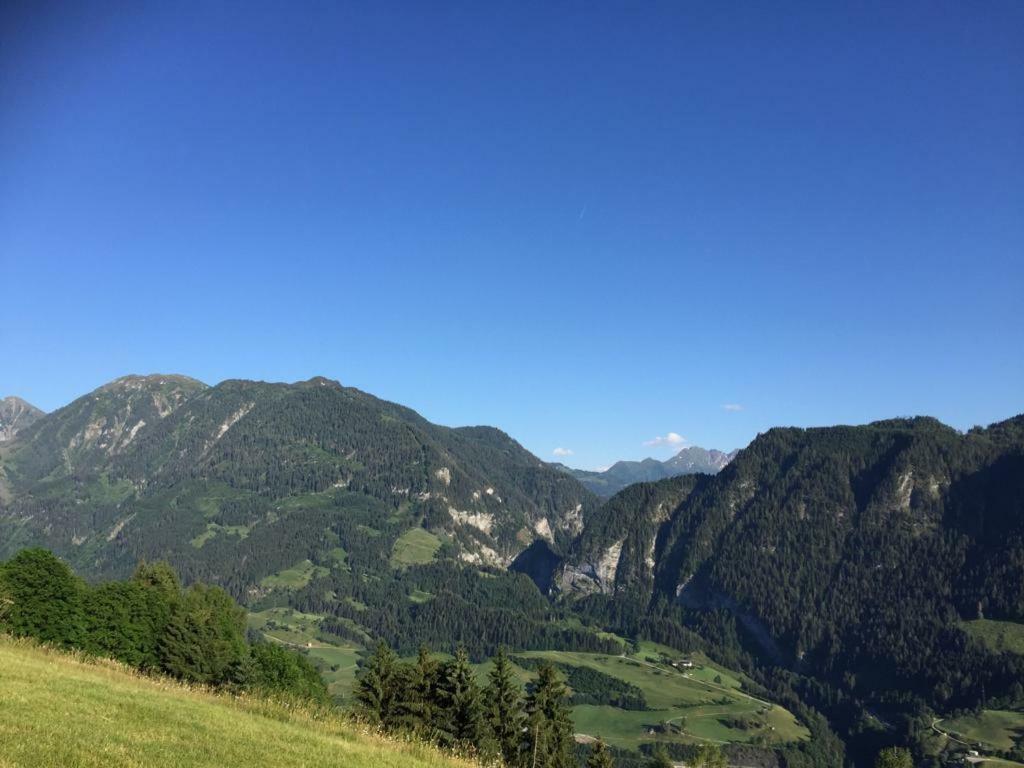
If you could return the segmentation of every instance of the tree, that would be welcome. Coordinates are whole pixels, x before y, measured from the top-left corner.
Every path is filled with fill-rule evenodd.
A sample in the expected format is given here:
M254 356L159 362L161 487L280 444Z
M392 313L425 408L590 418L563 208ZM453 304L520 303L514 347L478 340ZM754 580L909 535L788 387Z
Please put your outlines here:
M441 671L438 689L439 709L438 725L442 743L457 745L480 747L483 734L483 703L480 690L475 680L475 675L465 648L460 647L457 651L454 659L444 665Z
M586 762L586 768L614 768L614 762L610 753L604 741L599 737L593 746Z
M190 587L175 606L160 645L161 664L165 671L180 678L213 685L241 682L248 653L245 637L245 611L224 591L218 587L197 584Z
M656 747L652 755L650 762L650 768L674 768L672 761L666 752L663 746L659 744ZM700 765L700 763L695 763L695 765Z
M571 768L575 765L572 721L565 701L567 692L554 667L545 663L538 669L538 677L527 697L526 704L527 728L525 736L524 762L527 768Z
M0 591L8 601L3 620L8 631L15 635L33 637L41 641L63 646L77 646L82 642L84 630L83 600L84 586L65 563L45 549L25 549L0 567Z
M409 670L405 687L405 697L402 718L406 726L424 738L431 739L435 738L435 716L438 680L439 676L439 664L431 655L428 646L420 645L416 661Z
M523 711L521 692L513 674L512 667L503 649L499 647L488 676L489 680L484 692L485 721L506 766L517 765L520 754L525 720Z
M357 681L355 695L361 714L371 722L389 729L395 728L400 722L402 701L404 697L402 674L398 658L385 642L381 642L376 649Z
M720 747L714 744L704 744L699 747L696 757L693 762L694 768L726 768L727 761Z
M913 768L913 761L910 752L906 749L895 747L889 747L880 751L875 762L875 768Z
M268 693L284 694L325 704L329 702L328 690L319 673L305 657L300 654L277 645L258 643L250 649L250 663L246 680L248 686L257 690Z
M86 591L84 598L85 629L83 647L94 655L113 658L140 668L151 668L159 665L159 645L170 616L170 607L163 603L162 596L136 582L108 582Z
M131 579L143 586L154 590L162 594L166 599L168 603L176 602L181 592L181 586L177 574L171 565L163 560L151 563L139 562Z

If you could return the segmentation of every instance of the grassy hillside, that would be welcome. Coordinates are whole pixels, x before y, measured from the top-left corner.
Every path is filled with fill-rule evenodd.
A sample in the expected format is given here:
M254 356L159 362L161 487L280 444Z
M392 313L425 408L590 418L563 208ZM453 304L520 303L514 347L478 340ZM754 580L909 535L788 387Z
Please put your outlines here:
M771 745L806 740L810 734L786 708L753 697L740 690L741 683L736 673L713 664L699 653L691 657L697 666L679 671L663 661L665 657L678 658L679 653L653 643L642 643L638 653L624 656L552 651L528 652L519 655L571 666L591 668L633 685L643 691L648 705L648 710L626 710L606 705L581 705L573 707L572 714L576 731L591 736L600 736L613 745L631 749L650 742L700 743L748 743L758 740ZM666 730L661 724L675 726Z
M1008 750L1014 747L1016 740L1024 736L1024 712L997 710L983 710L980 715L970 715L941 721L941 729L971 743L978 743L1000 750Z
M435 768L470 768L470 763L448 757L421 745L392 742L363 732L341 719L255 699L227 697L164 680L147 678L112 662L88 662L76 657L0 636L0 700L5 704L0 722L0 768L47 766L70 768L129 766L249 766L305 766Z
M1024 624L1017 622L980 619L964 622L962 626L966 632L992 650L996 652L1009 652L1024 655Z
M742 691L741 675L715 664L700 653L689 655L697 666L683 670L673 669L664 659L679 658L682 654L652 642L642 642L637 652L620 655L546 650L519 652L514 657L540 659L562 666L591 668L636 687L645 693L647 710L625 710L614 706L581 704L571 708L576 733L602 737L615 746L631 749L657 741L679 743L750 743L755 741L773 745L803 741L810 737L806 728L784 707L757 699ZM320 617L283 608L274 608L249 615L249 625L266 639L304 651L318 667L332 695L342 700L350 698L360 646L331 643L319 629ZM491 662L475 665L479 683L485 686ZM513 665L521 685L535 678L536 673ZM674 727L669 731L659 728L665 721ZM434 656L440 660L451 658L439 652Z

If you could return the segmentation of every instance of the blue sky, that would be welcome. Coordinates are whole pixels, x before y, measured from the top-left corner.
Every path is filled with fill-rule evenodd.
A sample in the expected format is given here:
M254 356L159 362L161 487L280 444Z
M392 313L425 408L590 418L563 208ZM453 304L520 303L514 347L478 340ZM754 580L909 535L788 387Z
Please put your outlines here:
M651 454L665 459L678 444L644 445L672 433L704 447L737 448L770 426L856 423L899 415L932 414L962 429L1024 411L1024 3L983 3L258 3L6 3L0 20L0 394L19 394L49 410L125 372L183 372L212 383L229 377L294 380L322 374L408 405L441 424L497 424L545 459L564 447L568 463L587 468Z

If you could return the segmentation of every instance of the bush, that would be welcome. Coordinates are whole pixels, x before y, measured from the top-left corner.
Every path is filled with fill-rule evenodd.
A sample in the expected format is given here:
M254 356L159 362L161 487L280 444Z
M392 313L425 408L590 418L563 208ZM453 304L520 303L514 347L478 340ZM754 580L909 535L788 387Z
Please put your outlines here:
M279 693L312 700L325 704L329 702L328 690L318 672L308 660L300 654L277 645L261 643L252 646L250 652L250 662L247 672L246 685L252 689L268 693Z

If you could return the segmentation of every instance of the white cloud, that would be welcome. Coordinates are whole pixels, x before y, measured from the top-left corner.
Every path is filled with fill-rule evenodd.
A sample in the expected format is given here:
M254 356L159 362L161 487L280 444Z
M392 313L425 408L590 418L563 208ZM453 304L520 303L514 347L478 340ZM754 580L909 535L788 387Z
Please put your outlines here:
M681 447L687 442L686 438L674 432L670 432L663 436L659 436L644 442L644 445L650 447Z
M562 447L556 447L552 452L553 455L557 457L566 457L574 455L574 451L570 449Z
M721 405L722 409L728 412L738 412L744 410L744 406L740 404L734 403L729 403Z

